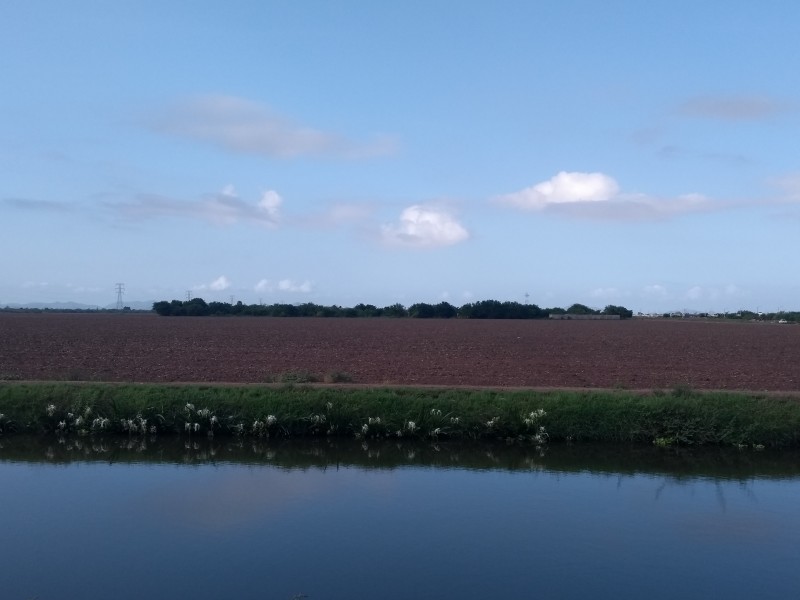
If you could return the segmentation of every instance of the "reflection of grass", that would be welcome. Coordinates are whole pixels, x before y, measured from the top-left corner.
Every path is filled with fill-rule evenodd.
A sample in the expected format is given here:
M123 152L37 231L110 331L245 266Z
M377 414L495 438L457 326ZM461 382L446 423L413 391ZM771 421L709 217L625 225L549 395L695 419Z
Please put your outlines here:
M173 432L189 437L219 435L267 437L310 436L343 436L364 439L498 439L533 444L562 440L654 443L660 447L715 444L731 446L800 446L800 402L795 399L731 393L701 393L687 389L677 393L642 394L624 391L552 391L335 387L291 384L308 382L308 373L298 372L283 386L138 385L99 383L34 383L3 382L0 386L0 410L18 431L48 431L66 435L90 435L101 430L132 435Z
M279 379L279 383L295 384L314 383L319 381L319 377L312 373L305 371L291 371L282 374Z
M265 383L302 384L317 383L322 382L330 384L341 383L349 383L353 381L352 376L348 373L341 371L333 370L320 375L307 371L290 371L279 373L271 373L266 375L264 379Z
M349 383L353 381L353 377L348 373L340 371L330 371L326 373L323 379L325 383Z

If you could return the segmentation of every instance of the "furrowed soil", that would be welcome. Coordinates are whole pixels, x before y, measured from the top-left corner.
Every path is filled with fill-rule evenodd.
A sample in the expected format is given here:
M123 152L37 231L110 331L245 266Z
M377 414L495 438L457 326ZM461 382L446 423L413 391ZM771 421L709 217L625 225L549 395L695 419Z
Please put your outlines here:
M647 389L687 386L699 389L766 391L800 391L800 326L759 323L637 319L616 321L361 319L222 317L160 317L150 314L126 314L0 313L0 379L80 381L260 383L278 380L287 373L309 373L321 378L335 372L349 375L353 383L373 385L433 385L458 386L608 388Z

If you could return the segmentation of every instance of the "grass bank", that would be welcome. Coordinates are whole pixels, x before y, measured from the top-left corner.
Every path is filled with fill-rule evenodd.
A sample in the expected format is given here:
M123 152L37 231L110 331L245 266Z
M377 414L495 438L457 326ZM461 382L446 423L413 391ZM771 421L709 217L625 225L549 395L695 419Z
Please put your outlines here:
M800 447L800 399L737 393L699 392L684 389L646 394L624 391L564 391L319 387L300 385L272 386L237 386L80 383L39 383L0 382L0 435L18 432L66 435L89 435L112 432L133 436L167 433L204 437L222 435L269 437L337 436L366 438L501 439L537 444L562 440L643 443L662 445L716 445L762 447Z

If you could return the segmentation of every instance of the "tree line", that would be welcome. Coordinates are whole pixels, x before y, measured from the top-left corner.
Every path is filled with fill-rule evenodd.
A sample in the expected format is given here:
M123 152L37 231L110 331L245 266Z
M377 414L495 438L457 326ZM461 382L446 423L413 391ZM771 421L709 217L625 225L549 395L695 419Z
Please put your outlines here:
M608 305L602 310L593 309L581 304L574 304L566 309L556 307L543 309L536 305L509 301L486 300L465 304L459 308L445 301L436 304L416 303L406 307L398 303L383 307L361 303L351 307L327 306L311 303L295 304L277 303L272 305L216 302L205 302L201 297L185 301L178 300L154 302L153 309L160 316L241 316L357 318L370 317L425 318L510 319L539 319L548 318L550 314L618 315L622 318L632 318L632 311L622 306Z

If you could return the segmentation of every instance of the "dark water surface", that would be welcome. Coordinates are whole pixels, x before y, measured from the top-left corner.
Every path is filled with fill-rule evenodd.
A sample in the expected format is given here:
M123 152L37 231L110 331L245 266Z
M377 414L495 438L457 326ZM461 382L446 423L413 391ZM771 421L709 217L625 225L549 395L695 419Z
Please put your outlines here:
M250 442L119 439L62 441L15 436L0 439L0 598L13 600L185 598L198 599L290 599L301 594L316 599L675 598L800 598L800 457L796 454L747 451L695 451L577 445L536 449L493 445L321 442Z

